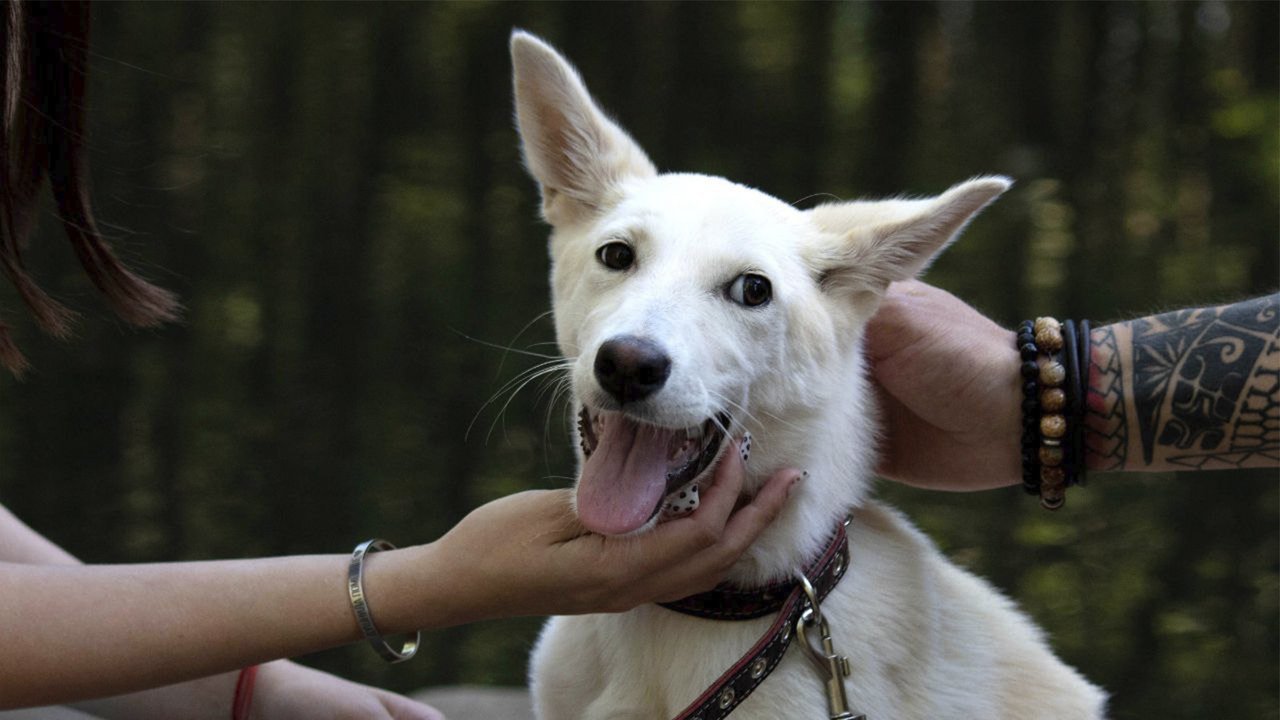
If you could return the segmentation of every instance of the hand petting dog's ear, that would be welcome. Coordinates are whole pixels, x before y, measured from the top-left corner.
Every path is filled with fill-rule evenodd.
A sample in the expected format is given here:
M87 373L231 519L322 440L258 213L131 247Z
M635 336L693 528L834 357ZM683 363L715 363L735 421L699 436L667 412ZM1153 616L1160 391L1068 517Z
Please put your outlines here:
M884 427L878 473L909 485L944 490L980 490L1011 485L1020 482L1021 385L1018 373L1020 359L1011 333L948 292L915 280L891 284L878 310L868 323L865 338L871 377L878 392ZM966 363L956 364L956 357L966 358Z

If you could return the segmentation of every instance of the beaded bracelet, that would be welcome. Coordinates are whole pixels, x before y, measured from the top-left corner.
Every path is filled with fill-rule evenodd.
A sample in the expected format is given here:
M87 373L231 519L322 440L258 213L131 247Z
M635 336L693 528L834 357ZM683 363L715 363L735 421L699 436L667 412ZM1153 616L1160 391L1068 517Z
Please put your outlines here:
M1040 411L1039 425L1041 440L1039 451L1040 469L1040 483L1039 494L1042 507L1052 510L1060 508L1065 501L1066 477L1063 440L1067 433L1066 395L1062 387L1068 378L1063 359L1064 340L1062 324L1051 317L1040 317L1034 323L1036 342L1042 357L1039 363Z
M1090 355L1088 322L1058 321L1050 316L1020 323L1017 334L1017 345L1021 362L1023 426L1021 444L1023 487L1028 494L1037 495L1043 507L1054 511L1064 505L1066 488L1083 482L1085 472L1084 417Z
M1023 419L1023 427L1021 439L1021 451L1023 488L1029 494L1038 496L1040 481L1038 451L1040 442L1038 420L1040 410L1037 381L1039 370L1036 360L1039 352L1035 342L1034 330L1032 321L1028 320L1020 324L1017 335L1017 344L1021 359L1020 372L1022 380L1023 399L1022 403Z

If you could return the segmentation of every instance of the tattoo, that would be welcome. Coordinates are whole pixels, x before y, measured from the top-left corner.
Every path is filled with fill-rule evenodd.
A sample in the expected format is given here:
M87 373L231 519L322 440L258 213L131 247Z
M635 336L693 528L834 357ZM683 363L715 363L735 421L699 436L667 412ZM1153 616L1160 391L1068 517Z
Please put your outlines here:
M1280 404L1277 400L1277 387L1280 376L1280 294L1227 306L1179 311L1132 322L1132 400L1146 466L1157 459L1183 468L1238 467L1250 460L1280 459Z
M1089 468L1100 470L1118 470L1124 466L1128 445L1128 428L1125 414L1124 383L1114 327L1104 327L1090 332L1090 353L1084 422L1087 431L1085 437Z

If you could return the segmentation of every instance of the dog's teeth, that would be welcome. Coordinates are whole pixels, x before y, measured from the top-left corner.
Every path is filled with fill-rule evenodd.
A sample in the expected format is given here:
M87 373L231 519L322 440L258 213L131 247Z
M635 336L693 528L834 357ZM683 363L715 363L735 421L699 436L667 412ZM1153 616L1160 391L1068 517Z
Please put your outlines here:
M585 409L578 415L577 426L579 436L580 444L584 457L590 456L592 450L588 446L588 437L598 437L598 434L589 432L588 424L587 422L590 415Z

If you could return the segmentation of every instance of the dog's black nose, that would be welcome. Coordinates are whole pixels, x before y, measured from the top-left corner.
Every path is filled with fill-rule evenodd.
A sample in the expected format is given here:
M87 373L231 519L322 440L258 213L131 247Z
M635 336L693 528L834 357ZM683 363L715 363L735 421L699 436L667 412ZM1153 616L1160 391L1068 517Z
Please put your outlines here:
M594 364L594 374L601 387L621 404L642 400L660 389L670 375L671 359L659 345L649 340L629 335L613 337L602 344L597 353Z

